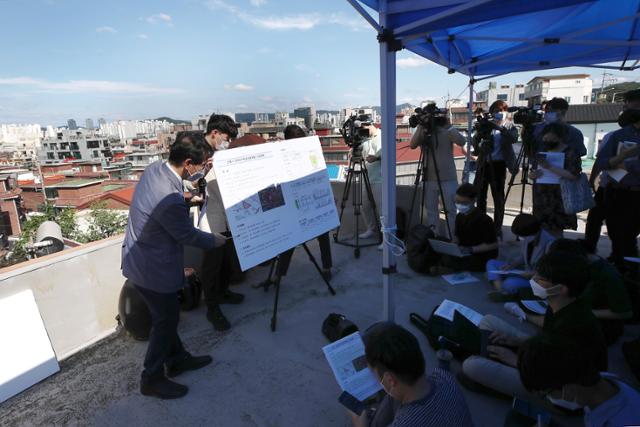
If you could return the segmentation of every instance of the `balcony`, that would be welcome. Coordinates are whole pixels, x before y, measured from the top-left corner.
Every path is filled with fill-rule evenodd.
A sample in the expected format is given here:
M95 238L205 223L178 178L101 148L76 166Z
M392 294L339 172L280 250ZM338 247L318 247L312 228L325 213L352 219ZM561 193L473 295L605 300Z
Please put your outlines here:
M344 313L362 329L378 320L382 309L381 255L374 247L363 249L361 259L354 259L352 248L332 244L335 274L332 282L338 293L331 297L302 250L296 251L289 273L282 283L277 332L273 333L268 328L274 293L250 287L264 280L269 269L257 267L248 272L243 282L232 289L247 295L245 304L237 306L222 306L233 327L228 333L215 332L205 318L204 307L181 314L180 332L186 347L195 354L212 354L215 363L202 370L185 374L178 379L190 387L189 396L175 401L162 401L141 396L138 391L139 374L146 344L134 340L122 332L113 335L119 290L124 280L120 273L120 248L123 237L116 237L28 262L0 272L0 297L29 288L33 290L55 351L62 363L59 373L0 405L0 420L12 426L65 424L94 425L349 426L348 420L337 398L340 391L320 349L327 342L319 330L323 320L329 312ZM394 280L396 320L417 335L426 357L428 372L437 366L435 354L422 334L408 322L409 313L416 312L426 317L444 297L465 304L484 314L493 313L519 327L526 328L485 296L489 286L483 282L453 287L439 278L414 274L401 256ZM501 425L510 406L508 402L464 390L475 424L486 427ZM626 379L632 379L617 344L610 349L611 370ZM506 227L502 254L508 258L515 252L513 237ZM399 205L406 208L410 200L411 187L398 187ZM516 194L507 210L506 224L511 222L519 198ZM580 419L559 418L562 425L579 425ZM352 212L346 211L345 233L350 233ZM637 328L627 328L627 337L637 337ZM603 238L601 251L608 253L608 239ZM318 254L316 241L308 244L313 254ZM334 187L335 197L340 198L342 185ZM454 361L452 370L457 371L460 365Z

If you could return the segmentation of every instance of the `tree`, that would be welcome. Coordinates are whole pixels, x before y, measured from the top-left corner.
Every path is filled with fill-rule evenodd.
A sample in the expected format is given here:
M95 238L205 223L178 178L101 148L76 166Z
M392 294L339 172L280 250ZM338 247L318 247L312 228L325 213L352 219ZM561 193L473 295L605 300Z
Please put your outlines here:
M127 216L119 212L107 208L106 202L100 201L91 205L91 210L88 220L89 224L87 233L82 234L78 236L78 240L85 243L104 239L123 232L127 223Z

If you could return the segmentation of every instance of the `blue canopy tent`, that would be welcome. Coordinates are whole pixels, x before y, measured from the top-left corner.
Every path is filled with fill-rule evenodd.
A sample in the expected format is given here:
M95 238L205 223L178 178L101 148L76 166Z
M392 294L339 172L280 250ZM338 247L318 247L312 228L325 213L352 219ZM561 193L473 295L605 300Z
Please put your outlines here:
M346 0L375 28L380 46L380 68L383 145L383 190L382 223L385 240L383 256L383 319L394 320L392 276L396 269L395 258L390 245L386 243L396 228L395 159L396 51L407 49L447 68L450 73L460 72L470 77L469 118L469 135L471 135L473 88L476 81L508 73L574 66L596 67L623 70L634 70L640 67L640 29L637 22L640 17L640 0L537 0L528 2L523 0ZM370 15L365 6L380 15L378 21Z

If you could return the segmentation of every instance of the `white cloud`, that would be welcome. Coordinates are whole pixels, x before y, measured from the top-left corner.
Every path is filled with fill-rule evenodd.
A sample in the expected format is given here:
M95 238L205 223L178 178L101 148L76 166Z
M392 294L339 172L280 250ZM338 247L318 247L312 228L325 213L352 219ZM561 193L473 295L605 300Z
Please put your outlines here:
M267 3L267 1L265 0L250 0L251 5L256 6L254 7L259 7Z
M165 23L169 26L173 26L173 23L172 18L170 15L163 13L159 13L150 16L146 18L146 21L151 24L161 23Z
M148 40L149 38L149 36L145 34L139 34L136 36L140 39L144 40Z
M182 93L182 89L170 88L159 88L136 83L94 80L72 80L64 82L51 82L46 80L27 77L14 77L12 78L0 78L0 86L30 86L38 90L65 93L100 93L123 94L136 94L149 95Z
M224 89L230 91L248 92L253 90L254 88L255 87L246 84L240 83L232 85L228 84L224 85Z
M99 33L117 33L117 31L115 28L108 26L103 26L96 28L96 32Z
M429 60L419 57L411 57L407 58L402 58L397 60L397 66L400 68L416 68L425 66L430 64Z
M319 25L339 25L349 27L356 30L368 27L364 21L365 20L349 18L340 13L335 13L327 15L318 13L289 15L281 16L266 16L248 13L237 7L222 0L205 0L204 4L210 9L216 11L223 10L233 15L239 19L256 27L268 30L309 30ZM257 0L257 2L264 3L264 0Z
M247 109L249 108L247 104L239 104L235 106L239 109Z
M264 97L260 97L260 101L261 100L265 102L269 102L273 101L274 98L270 96L262 96Z

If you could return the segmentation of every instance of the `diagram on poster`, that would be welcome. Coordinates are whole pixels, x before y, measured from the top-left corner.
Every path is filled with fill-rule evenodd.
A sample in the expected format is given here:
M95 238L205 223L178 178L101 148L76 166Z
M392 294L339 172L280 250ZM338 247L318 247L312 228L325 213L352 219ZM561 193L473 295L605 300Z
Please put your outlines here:
M314 136L269 144L262 144L217 152L214 157L214 167L228 221L242 270L246 270L287 250L333 229L339 225L338 214L318 136Z

